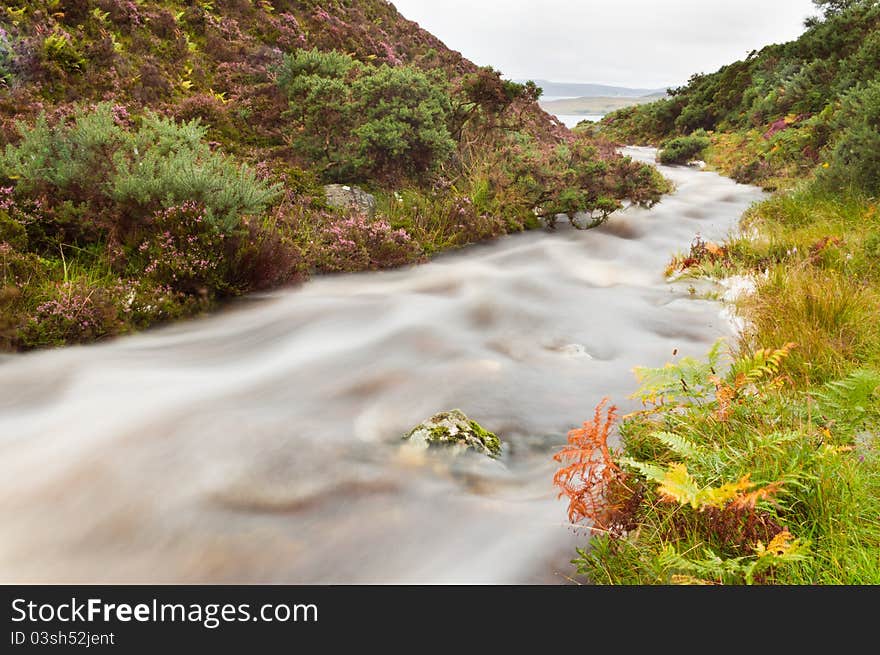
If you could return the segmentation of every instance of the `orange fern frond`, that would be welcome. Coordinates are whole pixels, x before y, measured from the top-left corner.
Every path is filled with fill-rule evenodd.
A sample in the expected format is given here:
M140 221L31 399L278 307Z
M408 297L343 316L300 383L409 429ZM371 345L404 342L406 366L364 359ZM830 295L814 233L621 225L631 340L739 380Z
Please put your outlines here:
M554 485L560 488L559 498L565 497L569 499L568 517L573 525L589 520L594 528L605 529L606 518L612 509L607 502L607 493L611 484L621 479L621 468L614 462L608 443L609 434L617 416L617 409L614 405L608 408L603 421L602 411L608 402L606 397L597 406L592 420L584 422L582 427L571 430L568 434L568 444L554 455L554 460L562 464L553 477Z
M777 494L783 487L783 481L775 481L755 490L746 493L740 494L732 501L731 505L733 508L740 509L754 510L759 500L768 500Z

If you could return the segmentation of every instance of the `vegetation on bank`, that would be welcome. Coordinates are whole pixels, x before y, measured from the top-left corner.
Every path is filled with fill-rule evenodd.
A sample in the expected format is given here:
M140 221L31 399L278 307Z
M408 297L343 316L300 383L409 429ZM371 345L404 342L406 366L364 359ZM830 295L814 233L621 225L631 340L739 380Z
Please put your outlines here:
M625 200L651 205L667 188L653 169L620 157L608 141L571 133L536 106L540 91L534 85L508 82L490 68L477 68L380 0L316 2L216 0L209 2L94 0L42 0L4 3L0 17L0 349L22 349L87 342L203 311L228 297L301 280L313 272L375 269L414 263L437 251L540 225L542 217L587 210L598 224ZM376 216L329 207L322 186L331 182L357 184L377 196Z
M614 115L605 121L605 134L657 143L707 130L712 141L706 156L719 170L781 190L746 213L740 233L721 245L695 240L690 251L673 258L668 273L682 277L735 278L754 284L754 291L740 297L736 307L746 326L728 353L719 343L704 360L683 358L662 368L637 370L643 409L617 423L613 414L597 415L569 436L569 446L556 456L561 465L555 481L568 499L571 522L592 526L594 537L574 562L579 571L598 584L880 584L880 321L880 215L877 204L880 182L879 58L880 8L876 2L818 2L826 11L797 42L768 48L713 75L697 76L670 99ZM622 443L616 449L607 442L616 426Z
M663 146L658 155L658 160L664 164L687 164L701 157L711 143L705 132L701 133L697 132L689 136L676 137L664 142Z
M751 54L747 59L725 66L716 73L694 75L686 86L670 90L670 98L609 114L602 122L603 133L619 141L661 146L669 139L707 130L722 149L714 159L720 170L738 181L776 187L780 178L800 178L821 167L825 176L839 184L876 185L877 156L880 83L877 77L880 58L880 5L875 0L821 1L815 3L824 9L824 17L810 20L806 32L794 42L768 46Z

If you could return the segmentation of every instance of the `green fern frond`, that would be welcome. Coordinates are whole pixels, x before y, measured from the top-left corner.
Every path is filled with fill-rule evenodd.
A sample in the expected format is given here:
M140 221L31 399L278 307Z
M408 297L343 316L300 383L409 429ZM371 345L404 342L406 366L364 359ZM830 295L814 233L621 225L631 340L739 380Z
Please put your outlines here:
M717 375L725 345L725 340L717 340L709 351L705 360L688 357L684 357L676 363L667 363L664 367L658 368L637 367L633 370L641 387L630 397L638 399L645 405L653 405L658 406L671 403L679 403L683 400L689 399L695 401L713 397L715 392L715 386L712 379Z
M869 418L880 416L880 372L868 369L858 369L841 380L827 383L821 391L815 393L814 396L818 402L819 411L826 417L832 420L845 429L852 430L859 429Z
M659 440L671 450L675 454L687 460L697 459L704 452L695 443L690 440L675 433L662 431L653 433L653 437Z
M779 374L783 362L797 345L790 343L778 349L759 349L751 355L742 357L734 362L728 375L728 380L733 382L740 378L754 383L774 377Z
M644 476L648 480L656 482L661 482L665 477L668 470L664 467L628 458L622 458L619 462L623 465L628 466L636 470Z

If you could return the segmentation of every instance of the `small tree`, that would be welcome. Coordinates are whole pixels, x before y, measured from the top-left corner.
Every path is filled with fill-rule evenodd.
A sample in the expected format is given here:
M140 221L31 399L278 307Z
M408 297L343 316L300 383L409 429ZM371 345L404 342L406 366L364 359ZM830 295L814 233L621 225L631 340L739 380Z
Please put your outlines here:
M323 53L314 50L296 52L285 56L277 82L287 94L291 105L289 115L296 123L291 143L299 152L320 164L329 178L341 181L365 177L393 177L424 173L451 155L455 145L450 135L449 126L452 110L447 82L441 73L430 74L412 66L375 66L362 64L341 53Z

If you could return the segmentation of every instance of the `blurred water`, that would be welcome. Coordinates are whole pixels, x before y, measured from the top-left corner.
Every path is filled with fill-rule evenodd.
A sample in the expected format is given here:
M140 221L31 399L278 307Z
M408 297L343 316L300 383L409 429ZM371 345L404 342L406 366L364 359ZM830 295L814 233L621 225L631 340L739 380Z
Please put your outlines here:
M633 365L661 365L673 355L697 355L730 330L715 303L691 298L685 285L666 285L662 273L670 253L686 247L697 232L710 239L724 236L761 191L687 168L663 168L678 190L651 211L628 208L598 230L519 234L443 256L423 266L390 272L321 277L299 288L248 299L219 314L99 345L16 356L0 361L0 582L207 582L211 583L450 582L499 583L565 582L574 545L584 541L565 528L565 506L552 489L552 453L605 395L629 409ZM400 434L436 411L457 407L502 436L504 463L417 458L400 449ZM628 149L635 158L653 159L650 149Z

